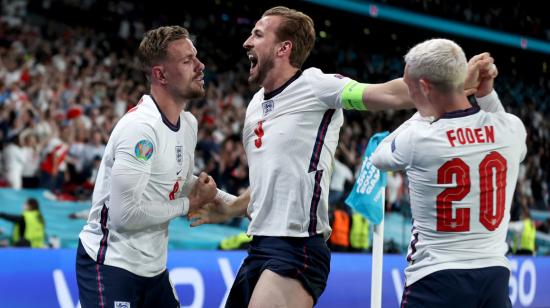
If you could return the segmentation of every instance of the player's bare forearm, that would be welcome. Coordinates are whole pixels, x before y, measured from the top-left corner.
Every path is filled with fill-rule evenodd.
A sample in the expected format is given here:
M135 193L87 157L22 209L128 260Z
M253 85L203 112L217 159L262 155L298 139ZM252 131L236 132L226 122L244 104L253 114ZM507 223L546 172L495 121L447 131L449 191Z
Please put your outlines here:
M247 215L247 209L250 202L250 189L248 189L238 197L233 204L229 206L231 208L232 216L232 217L245 216Z
M218 198L212 202L201 208L188 214L188 218L192 221L191 226L193 227L205 224L212 224L224 222L232 218L247 215L247 208L250 201L250 191L248 190L238 197L230 204L225 203L222 199Z
M401 77L387 82L379 84L368 84L363 91L363 103L367 109L372 111L392 109L407 109L415 107L411 98L410 98L407 86Z

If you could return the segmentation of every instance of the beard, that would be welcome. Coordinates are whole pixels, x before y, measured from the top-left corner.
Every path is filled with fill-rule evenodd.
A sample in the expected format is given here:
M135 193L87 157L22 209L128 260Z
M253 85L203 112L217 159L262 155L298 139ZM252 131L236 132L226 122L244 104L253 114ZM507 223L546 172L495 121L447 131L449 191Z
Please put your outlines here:
M260 63L257 64L257 72L255 76L250 76L249 79L249 83L253 84L254 85L262 85L262 84L265 80L269 72L274 66L274 59L273 55L270 55L270 56Z
M188 100L197 99L201 98L205 96L205 90L202 86L194 84L194 80L193 82L182 89L182 88L175 87L171 89L172 94L174 97L178 97L181 100Z
M205 91L204 87L201 86L199 87L190 86L187 92L187 98L190 99L196 99L201 98L205 96Z

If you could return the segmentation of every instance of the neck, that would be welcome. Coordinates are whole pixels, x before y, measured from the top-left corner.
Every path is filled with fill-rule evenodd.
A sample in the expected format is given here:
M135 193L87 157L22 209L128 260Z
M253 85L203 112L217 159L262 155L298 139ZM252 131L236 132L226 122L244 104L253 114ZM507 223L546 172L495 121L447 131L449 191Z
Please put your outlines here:
M445 94L445 95L435 94L431 97L437 102L442 102L438 104L433 104L436 110L436 117L439 118L445 113L471 108L472 106L465 95L462 93Z
M154 97L158 107L171 124L177 125L178 120L182 111L184 110L186 103L185 101L178 101L171 96L165 89L160 87L161 86L152 85L150 91L152 96Z
M272 92L274 90L280 87L296 74L299 69L294 67L289 64L287 64L280 67L274 67L271 73L267 75L262 85L266 93Z

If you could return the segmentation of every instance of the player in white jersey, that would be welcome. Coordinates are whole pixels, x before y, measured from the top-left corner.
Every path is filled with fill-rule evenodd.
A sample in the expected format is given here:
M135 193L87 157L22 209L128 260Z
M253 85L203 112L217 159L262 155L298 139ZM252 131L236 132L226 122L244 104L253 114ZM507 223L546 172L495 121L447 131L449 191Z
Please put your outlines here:
M77 277L81 307L174 307L179 307L178 299L169 281L166 265L167 257L168 226L171 219L179 217L213 199L216 194L215 182L203 172L197 180L192 174L195 147L197 140L197 120L188 112L183 112L188 100L204 96L203 65L196 56L197 52L186 29L178 26L156 28L146 33L139 47L139 56L151 85L149 94L143 96L137 105L121 118L114 129L106 147L97 178L92 200L92 206L87 223L80 234L80 241L77 256Z
M189 216L198 220L193 225L218 222L230 217L247 213L252 218L247 233L254 236L248 255L236 278L227 301L227 307L263 307L267 305L286 307L312 307L325 288L330 266L330 253L326 243L331 231L328 216L328 194L332 169L340 128L343 122L343 108L365 110L395 109L413 107L407 88L400 78L383 84L366 85L336 74L325 74L318 68L300 69L314 45L315 32L311 18L303 13L283 7L276 7L266 11L258 22L244 45L251 63L249 82L263 86L254 96L247 109L243 133L243 141L249 163L250 189L229 206L212 205Z
M484 77L476 95L479 107L470 104L462 89L467 69L466 58L461 48L454 42L443 39L432 39L417 45L405 56L406 65L404 78L419 113L403 124L380 144L373 156L373 164L383 170L405 170L409 179L410 200L413 220L412 238L407 257L406 286L402 300L402 307L511 307L508 295L509 263L505 255L508 248L505 241L510 217L510 208L518 175L519 165L526 153L526 131L520 119L504 110L496 93L492 90L497 68L491 69L488 75Z

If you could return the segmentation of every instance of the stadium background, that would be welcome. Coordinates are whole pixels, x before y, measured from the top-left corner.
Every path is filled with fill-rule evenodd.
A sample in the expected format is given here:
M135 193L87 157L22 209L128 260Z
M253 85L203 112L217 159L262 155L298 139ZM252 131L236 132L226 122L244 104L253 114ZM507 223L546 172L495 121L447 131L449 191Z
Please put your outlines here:
M550 307L550 295L542 293L550 268L549 258L541 256L550 254L549 143L550 82L547 53L530 49L530 42L540 41L550 45L550 22L537 2L499 3L467 1L448 3L444 1L408 0L370 2L350 1L365 6L367 14L354 13L304 1L203 1L192 3L160 0L141 3L131 1L61 0L26 1L2 0L0 26L0 185L0 212L20 214L22 205L29 196L39 200L51 246L59 248L39 250L7 248L0 250L0 307L77 306L74 272L74 252L89 202L97 160L114 124L147 91L134 54L144 31L158 25L181 24L194 34L200 60L205 63L206 98L191 104L190 109L199 121L199 141L196 154L196 171L204 170L213 175L219 187L237 193L248 185L246 159L240 141L245 108L254 90L246 82L249 63L241 45L264 10L276 5L284 5L304 11L314 19L317 32L316 46L304 67L314 66L370 83L380 82L402 76L403 56L414 44L431 37L446 37L457 41L469 56L488 50L496 60L500 73L495 86L507 110L521 117L528 130L528 155L522 166L512 212L512 220L518 220L521 207L529 208L537 226L537 256L533 258L512 258L515 265L510 283L512 299L516 306ZM182 277L177 289L184 306L218 307L244 254L240 252L222 252L216 250L220 240L245 230L246 221L235 220L226 224L190 229L185 218L171 223L169 263L172 277ZM370 293L370 254L335 254L329 287L319 303L319 307L346 306L368 306ZM374 132L395 129L412 111L370 113L346 112L346 122L342 130L337 158L353 172L357 170L366 143ZM386 18L383 12L396 8L407 13L415 13L523 37L514 47L409 25ZM404 254L409 237L410 219L405 177L394 175L395 184L386 208L386 253ZM383 306L397 306L405 256L385 256ZM41 163L59 142L67 147L68 154L61 170L52 176ZM9 177L16 169L23 173L23 189L13 189ZM12 225L0 219L1 238L9 239ZM202 281L203 302L199 302L201 286L197 281ZM425 27L427 19L420 18L420 25ZM346 183L344 195L352 185Z

